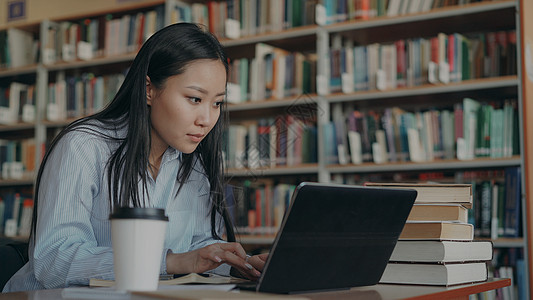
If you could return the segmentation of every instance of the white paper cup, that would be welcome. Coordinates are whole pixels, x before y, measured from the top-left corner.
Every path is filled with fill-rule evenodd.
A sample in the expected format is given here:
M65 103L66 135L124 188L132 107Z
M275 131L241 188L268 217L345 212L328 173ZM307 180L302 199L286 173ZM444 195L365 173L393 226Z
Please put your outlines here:
M164 210L155 208L118 208L110 215L113 254L114 258L115 287L117 290L136 291L144 291L157 290L158 286L159 274L166 228L168 219L164 214Z

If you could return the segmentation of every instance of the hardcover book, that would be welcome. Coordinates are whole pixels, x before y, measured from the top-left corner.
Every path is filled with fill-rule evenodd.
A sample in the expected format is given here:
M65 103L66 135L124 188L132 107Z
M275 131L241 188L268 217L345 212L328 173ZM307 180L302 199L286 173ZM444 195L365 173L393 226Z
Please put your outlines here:
M488 278L487 266L485 262L472 262L474 263L442 264L422 264L400 263L389 263L386 268L382 277L379 283L417 284L430 285L441 285L445 286L484 281Z
M402 240L458 240L469 241L473 240L474 229L472 224L465 223L430 221L408 221L405 225L399 239Z
M401 188L417 190L418 194L415 204L422 203L458 203L468 208L472 208L472 188L471 184L441 184L419 183L380 183L368 182L364 184L367 186L390 188Z
M408 218L408 221L448 221L466 223L468 222L468 209L460 204L449 203L420 203L414 205Z
M441 263L458 262L478 262L491 260L493 256L493 245L491 241L398 241L391 256L390 261L399 262Z

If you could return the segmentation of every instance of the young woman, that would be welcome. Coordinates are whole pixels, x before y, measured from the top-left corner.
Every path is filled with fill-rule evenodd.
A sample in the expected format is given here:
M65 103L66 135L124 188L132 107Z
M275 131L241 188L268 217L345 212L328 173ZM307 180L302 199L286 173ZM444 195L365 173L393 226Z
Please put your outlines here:
M165 209L169 219L160 271L163 275L212 271L229 274L229 265L248 278L257 279L264 264L265 256L255 256L248 259L242 247L236 242L223 195L223 169L221 150L221 136L226 117L224 101L228 68L227 59L219 42L213 36L196 25L183 23L167 26L148 39L138 53L122 85L112 102L103 111L72 123L55 138L44 158L37 176L32 234L30 241L29 262L12 277L3 290L12 291L64 287L72 285L87 285L90 278L114 279L109 215L115 206L156 207ZM228 236L228 243L220 239L223 228Z

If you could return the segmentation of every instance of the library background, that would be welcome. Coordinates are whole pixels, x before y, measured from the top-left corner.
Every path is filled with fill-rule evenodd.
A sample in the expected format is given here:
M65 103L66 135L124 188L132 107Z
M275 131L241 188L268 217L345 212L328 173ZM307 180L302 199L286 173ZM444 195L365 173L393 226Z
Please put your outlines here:
M2 241L27 239L33 206L32 197L36 170L52 138L70 122L100 109L112 99L140 46L152 33L168 24L184 21L202 23L221 40L230 58L227 101L231 122L226 134L225 160L228 190L235 200L231 208L240 240L249 251L268 249L280 224L290 194L301 180L352 184L391 182L414 183L420 182L471 184L473 204L464 220L474 226L474 241L492 241L492 255L487 258L488 276L512 278L512 287L477 296L499 299L529 299L533 285L531 218L533 173L533 139L529 136L533 123L533 2L525 0L474 1L467 0L234 0L230 1L108 0L81 1L59 0L0 0L0 237Z

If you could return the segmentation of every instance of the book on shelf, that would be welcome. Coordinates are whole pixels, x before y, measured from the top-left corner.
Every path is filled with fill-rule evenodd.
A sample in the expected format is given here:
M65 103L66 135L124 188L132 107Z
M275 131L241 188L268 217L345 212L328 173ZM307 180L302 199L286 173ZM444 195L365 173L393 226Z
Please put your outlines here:
M305 163L315 163L317 160L317 143L316 145L317 134L316 125L312 122L300 119L290 114L281 115L276 118L262 118L258 120L243 122L236 124L230 124L225 137L227 144L227 149L225 149L225 161L228 168L247 168L250 170L268 167L285 166L295 166Z
M54 83L49 83L47 92L48 96L48 101L46 107L46 119L50 121L60 121L69 118L76 118L97 112L113 99L114 95L118 90L125 76L123 73L115 74L108 74L99 76L92 73L83 73L79 76L70 76L63 80L59 80Z
M186 21L203 24L220 39L235 39L247 36L281 31L285 29L314 24L315 16L315 5L318 1L317 0L307 1L296 0L292 1L277 0L275 1L210 1L206 3L196 3L190 4L184 1L175 1L175 6L170 8L170 19L171 23Z
M234 186L232 190L233 199L231 201L235 208L233 211L234 222L238 232L242 234L275 234L280 226L286 209L289 205L290 198L295 186L287 184L274 184L267 179L259 183L255 182L245 181L243 186Z
M516 280L514 284L516 286L518 286L517 292L518 296L518 299L526 299L526 297L528 293L527 291L528 285L526 281L526 275L528 271L525 261L523 258L518 259L515 266L516 272ZM511 276L513 273L512 268L509 272Z
M317 10L322 19L317 19L317 24L324 25L352 20L366 20L377 17L384 16L396 16L427 12L433 9L458 5L458 1L433 1L413 0L367 1L363 0L359 1L346 1L348 0L335 1L327 0L318 5ZM471 1L463 1L460 3L468 3Z
M470 262L466 263L454 263L434 264L412 263L388 263L379 283L415 284L428 285L437 285L448 286L466 283L479 282L487 280L488 276L487 266L486 262Z
M516 106L517 100L508 100L497 103L481 102L466 97L450 108L434 109L429 109L425 111L409 111L396 107L387 107L381 112L370 110L358 110L345 106L344 125L337 122L340 118L336 116L333 121L337 126L328 130L340 128L334 132L340 132L344 130L348 140L349 160L355 164L372 161L377 163L402 161L423 162L456 158L461 160L474 159L479 157L502 158L517 155L519 151L517 134L519 130L517 125L518 113ZM332 161L343 161L343 154L335 152L338 157ZM469 124L464 125L467 119ZM474 117L477 121L473 122ZM330 132L326 131L327 136Z
M6 124L4 125L14 124L20 121L22 116L22 110L27 101L29 85L17 82L11 82L7 88L0 88L0 124Z
M333 123L335 130L335 137L337 150L338 162L341 164L346 164L350 162L350 158L348 154L348 137L346 125L346 119L342 107L342 103L336 103L332 105L332 115Z
M6 87L0 87L0 124L8 125L20 122L32 123L35 122L36 109L35 108L35 86L30 84L25 84L17 82L12 82Z
M474 228L472 224L467 223L463 223L439 221L407 221L399 238L401 240L454 240L469 241L473 240L474 234Z
M358 90L386 90L430 84L457 82L473 79L512 75L516 75L516 68L510 65L516 65L516 52L512 52L507 49L516 49L516 31L510 31L484 32L465 35L458 33L439 33L434 37L414 38L384 43L373 43L366 45L356 45L351 38L344 38L344 47L339 35L334 35L329 53L329 77L326 81L329 85L329 89L325 89L324 93L351 93ZM495 42L489 43L485 41L490 37Z
M0 59L0 67L17 68L37 63L38 59L38 52L39 44L33 33L17 28L12 27L0 33Z
M408 221L436 221L434 220L457 222L464 223L468 223L468 209L461 204L447 203L415 203L413 206L408 218Z
M46 27L42 42L43 46L42 61L45 65L52 64L60 61L89 60L96 57L111 56L135 52L140 48L143 42L164 25L164 7L160 5L146 11L122 15L114 18L111 14L76 20L54 22L44 21Z
M414 241L399 240L396 245L390 258L391 262L441 263L460 262L473 262L488 261L493 258L493 246L492 241L483 241L479 240L471 241Z
M476 237L487 238L495 240L501 237L519 237L522 236L520 221L522 205L522 195L520 191L520 174L516 172L519 167L507 167L502 169L460 172L456 172L456 180L463 182L472 182L473 196L473 201L472 208L468 210L468 217L467 222L474 225ZM508 230L508 236L506 236L505 230L506 226L513 227Z
M278 100L288 97L295 96L299 96L303 93L311 93L314 80L314 76L310 76L316 72L316 55L311 53L292 52L263 43L257 43L255 46L255 55L251 60L248 67L243 66L243 70L235 70L235 72L249 72L248 77L244 74L232 78L233 84L243 90L249 83L249 93L243 93L239 96L241 102L247 100L251 101ZM239 59L239 63L249 64L247 59ZM231 100L237 103L236 97ZM249 98L243 98L248 95L249 94Z
M522 203L521 180L521 171L520 167L509 167L505 169L505 205L503 209L505 210L503 224L504 231L503 236L508 237L518 237L522 235L521 215L522 211Z
M527 273L527 267L524 261L524 256L525 254L523 250L518 248L494 248L494 258L489 269L489 274L496 278L507 278L511 279L511 285L503 288L499 290L500 294L500 299L529 299L525 291L529 286L525 276Z
M35 122L36 118L36 90L35 85L28 85L26 90L21 91L19 102L20 100L19 113L19 118L22 122L31 123Z
M28 237L30 232L33 212L33 199L28 194L24 194L17 192L7 192L0 195L0 227L1 233L7 237L15 237L19 236Z
M473 99L469 98L463 98L463 139L457 139L457 155L458 159L463 160L472 160L475 156L476 135L478 131L478 112L481 104L477 101Z
M453 203L460 204L467 208L471 208L473 199L472 196L472 188L471 184L462 184L454 183L456 184L426 183L388 183L366 182L364 185L374 187L389 188L412 189L417 190L418 194L414 204L423 203Z
M0 139L0 178L5 179L14 179L18 180L32 177L35 170L36 163L35 162L36 159L35 154L37 146L35 138L26 138L28 139L14 140L10 140Z

